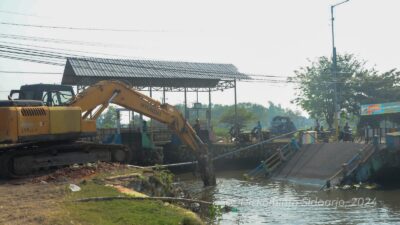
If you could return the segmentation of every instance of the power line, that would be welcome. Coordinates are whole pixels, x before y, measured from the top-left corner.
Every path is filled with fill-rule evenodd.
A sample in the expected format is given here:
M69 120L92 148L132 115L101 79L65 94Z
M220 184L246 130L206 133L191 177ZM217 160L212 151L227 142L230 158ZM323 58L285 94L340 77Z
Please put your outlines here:
M78 55L74 55L62 53L54 51L47 51L29 48L24 48L0 44L0 57L18 60L54 65L61 66L65 66L65 60L69 57L81 57ZM83 58L83 60L90 62L104 64L116 65L124 67L132 67L142 69L149 69L173 72L183 72L193 74L213 75L217 74L219 78L223 78L229 75L236 75L241 73L224 72L209 70L195 70L173 66L155 66L149 62L147 65L128 65L123 62L119 63L109 62L102 62L89 58ZM272 83L289 84L296 83L300 85L301 81L282 79L287 77L273 75L247 74L251 79L241 81L248 82L255 82ZM121 73L121 71L108 68L97 68L77 66L81 68L99 70L109 72L116 72ZM326 81L320 81L319 83L329 84L338 83L350 83L355 81L336 82Z
M183 72L197 74L203 73L201 74L210 73L215 73L215 71L195 71L185 70L173 69L173 70L166 68L155 67L139 66L131 66L123 64L118 63L114 63L102 62L102 64L108 64L124 66L131 67L146 69L155 69L164 71ZM258 78L254 79L255 78L247 80L240 80L244 82L261 83L259 82L265 83L288 84L301 83L298 81L281 80L273 79L262 79ZM54 61L43 61L43 59L34 59L30 58L28 59L21 57L16 56L15 54L19 54L19 52L8 51L0 49L0 52L13 53L11 57L22 60L42 63L56 65L65 65L62 63L54 63ZM25 54L36 57L54 57L54 56L43 54L45 55L34 53L27 52L23 54ZM107 69L101 68L95 68L95 70L99 70L109 72L120 72L122 71L117 71L113 69L105 68ZM92 69L94 69L90 67L78 66L79 68ZM87 59L84 60L98 63L99 62L93 60ZM225 73L227 74L220 74L221 77L224 77L224 75L228 75L230 73ZM64 58L59 56L55 56L56 59L62 58ZM320 82L329 84L334 82ZM10 57L10 55L6 56ZM2 56L1 54L0 57Z
M3 53L0 57L5 56L3 57L26 61L42 63L46 64L61 65L65 65L62 63L54 63L54 61L44 60L43 61L42 57L49 58L62 59L66 59L66 57L59 55L55 55L44 53L43 54L31 51L25 51L16 50L18 51L8 50L2 50L0 44L0 53L3 52ZM122 66L139 68L144 69L153 69L165 71L179 72L183 72L196 74L219 73L222 78L230 73L221 74L219 71L196 71L184 69L175 68L171 69L172 68L166 68L151 66L135 66L117 63L109 63L105 62L101 64L107 64L118 65ZM121 72L112 69L106 68L108 69L100 68L95 68L95 70L102 70L110 72ZM22 57L26 55L36 57L40 57L40 59L34 58L28 58ZM279 80L264 80L270 82L279 82ZM81 68L92 69L94 68L81 66L77 66ZM98 63L99 62L89 59L85 59L85 60ZM256 81L264 81L263 79L253 80ZM3 54L7 52L9 54Z
M0 38L5 38L21 40L33 41L46 42L51 42L65 44L72 44L93 46L110 47L116 47L120 48L120 47L125 49L130 48L129 46L115 45L114 46L109 44L96 42L88 42L76 41L61 39L48 38L40 37L19 35L9 34L0 33ZM91 52L79 51L79 52L91 54L95 54L108 55L118 57L125 58L128 60L132 59L134 57L119 55L115 55L96 52ZM157 61L156 59L148 59L139 58L135 57L134 59L140 60ZM271 75L262 75L250 74L255 76L259 76L274 77ZM56 48L47 48L50 49L56 49L64 51L73 51L71 50L62 49ZM40 46L30 45L28 46L34 47L46 48L47 47ZM173 66L169 68L171 69L175 69L178 67L174 66ZM11 44L15 44L19 45L19 44L15 42ZM3 43L7 43L6 41L2 41ZM26 46L28 45L25 44L21 44ZM167 66L163 66L164 69Z
M236 72L223 72L219 71L207 70L189 69L182 67L181 68L172 66L168 67L164 66L155 66L150 62L145 65L135 66L137 65L128 65L124 62L119 63L111 62L99 62L90 58L83 58L82 60L89 62L104 64L111 65L117 65L123 67L130 67L142 69L149 69L162 71L175 72L183 72L191 74L213 75L218 74L220 78L226 77L231 78L227 75L238 75L242 73ZM51 51L38 51L33 49L25 48L12 47L4 45L0 45L0 52L7 53L9 57L11 53L13 57L18 57L23 58L27 55L31 56L36 57L45 58L58 59L66 59L70 56L61 54L57 52ZM103 70L103 68L96 68L96 70ZM113 70L115 72L121 72L117 71ZM92 69L91 67L87 69Z
M21 35L3 34L0 33L0 38L3 36L7 38L18 39L28 40L39 41L47 42L50 41L58 43L75 44L75 40L74 43L73 43L68 40L56 39L52 39L39 37L25 36ZM154 60L152 59L139 59L141 60L145 60L149 61L148 65L154 67L154 66L150 61ZM179 68L180 67L174 66L172 66L167 69L170 69L175 70ZM98 43L90 43L86 42L84 43L76 43L79 44L84 44L82 45L89 44L100 44ZM129 58L126 60L130 60L131 57L129 57L118 55L112 55L115 56ZM75 57L84 57L89 58L86 56L84 56L76 54ZM217 73L220 71L212 71L212 73ZM162 68L164 68L169 67L164 65ZM198 72L192 70L189 72ZM125 64L121 65L124 66L128 66ZM187 68L182 68L183 70ZM156 69L160 69L158 68L153 68ZM201 71L199 72L203 72L205 71ZM86 52L89 53L91 52ZM117 64L120 65L122 64ZM234 73L237 74L239 73Z
M65 64L59 61L54 61L54 59L66 59L66 57L48 54L43 54L32 52L22 52L24 53L14 51L2 50L0 48L0 53L3 52L3 54L0 54L0 57L4 57L14 59L47 64L62 66ZM240 80L244 82L261 83L266 83L287 84L300 84L300 81L281 80L273 79L266 79L255 78L247 80ZM171 71L167 68L154 67L138 66L133 66L116 63L100 62L103 64L121 65L125 66L146 69L155 69L165 71ZM195 71L174 69L173 72L183 72L196 74L203 73L201 74L208 73L215 73L215 71ZM113 69L105 68L107 69L101 68L94 68L95 70L99 70L109 72L120 72L122 71L117 71ZM328 81L322 81L318 83L328 84L329 85L335 83ZM90 67L79 66L77 67L88 69L94 69ZM30 58L21 57L27 55L35 57L40 57L36 58L28 57ZM98 63L99 62L88 59L86 60ZM50 58L53 60L46 60L46 58ZM221 77L224 77L224 74L220 74ZM346 81L350 83L355 81ZM375 82L380 82L379 80ZM341 83L346 83L345 81ZM226 73L226 75L230 73Z
M15 46L1 44L1 41L0 43L0 51L5 51L4 49L11 51L12 51L12 53L24 54L27 53L33 53L38 56L41 56L53 58L65 59L68 57L78 57L78 55L71 54L63 52L50 51L46 50L32 48L28 48Z
M8 41L4 41L0 40L0 43L5 44L9 44L19 46L29 47L33 48L46 49L59 50L63 52L72 52L79 56L80 57L91 57L91 55L101 55L116 58L131 59L140 60L157 61L159 60L155 59L139 57L130 56L126 55L112 54L105 53L93 51L86 51L71 49L59 48L49 47L41 45L28 44L24 44L16 42ZM79 55L80 52L88 55ZM0 38L1 40L1 35Z
M37 63L46 64L57 66L64 66L65 64L66 63L62 63L48 60L38 59L34 59L31 57L28 58L14 55L13 54L1 53L0 51L0 57L17 60L31 62Z
M81 31L100 31L121 32L138 32L155 33L159 33L170 32L172 31L164 30L159 30L139 29L119 29L109 28L89 27L82 27L62 26L41 25L35 24L26 24L20 23L4 22L0 22L0 24L5 25L13 26L32 27L36 28L55 29L78 30Z
M58 75L63 73L55 72L50 72L46 71L48 72L31 71L12 71L0 70L0 73L13 74L56 74Z
M264 79L261 79L257 80L241 80L241 82L250 83L266 83L270 86L283 87L289 85L299 83L297 82L288 82L281 80L272 80ZM63 74L61 72L39 71L12 71L0 70L0 73L11 74L29 74L48 75L59 75ZM379 82L381 81L368 81L365 83L374 83Z
M43 71L44 72L36 71L10 71L0 70L0 73L15 74L49 74L60 75L63 73L57 72L51 72L45 71L47 72ZM254 82L268 82L275 83L268 80L257 80L255 81ZM254 81L243 81L246 82L252 82Z
M59 57L50 57L46 55L24 52L26 53L21 53L12 51L4 50L0 49L0 57L19 60L24 61L33 62L37 63L55 65L60 66L64 66L65 64L63 58Z
M124 48L129 48L130 46L117 45L108 43L94 42L90 42L71 40L50 38L48 38L36 36L32 36L18 35L10 34L0 33L0 38L4 38L21 40L25 40L39 42L44 42L48 43L49 42L61 44L83 45L88 46L103 47Z
M40 18L45 18L45 17L34 14L30 14L17 12L14 11L0 10L0 13L9 14L21 16L35 17Z
M0 51L12 53L29 55L36 56L40 56L52 58L61 59L65 59L68 57L77 57L77 55L65 54L61 54L57 52L47 51L40 51L33 49L24 48L9 46L0 44Z
M57 48L40 45L25 44L14 42L4 41L0 41L0 43L4 44L8 44L20 46L30 47L42 49L61 50L59 51L70 52L81 53L95 55L100 55L116 57L124 58L128 58L131 56L121 55L111 54L98 52L92 51L86 51L71 49Z

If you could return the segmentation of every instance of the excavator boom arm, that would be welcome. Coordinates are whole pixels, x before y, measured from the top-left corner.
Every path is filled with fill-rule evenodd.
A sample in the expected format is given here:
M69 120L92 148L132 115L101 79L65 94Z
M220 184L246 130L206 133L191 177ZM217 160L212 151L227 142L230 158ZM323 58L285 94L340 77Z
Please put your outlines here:
M196 134L194 130L179 111L174 107L170 105L161 103L133 89L129 86L119 81L101 81L98 83L89 87L75 97L69 104L71 106L77 106L81 108L83 113L83 120L94 120L108 107L109 103L113 103L142 114L146 116L168 125L170 129L176 133L185 144L193 150L196 156L201 176L205 186L216 185L216 180L212 163L207 147Z
M147 96L119 81L100 81L100 82L89 87L75 97L69 104L71 106L77 106L81 108L83 113L83 119L96 120L103 110L108 107L109 103L113 103L142 114L148 117L168 125L170 129L176 133L186 145L196 152L206 147L194 130L179 111L174 107L168 104L162 104L158 101Z

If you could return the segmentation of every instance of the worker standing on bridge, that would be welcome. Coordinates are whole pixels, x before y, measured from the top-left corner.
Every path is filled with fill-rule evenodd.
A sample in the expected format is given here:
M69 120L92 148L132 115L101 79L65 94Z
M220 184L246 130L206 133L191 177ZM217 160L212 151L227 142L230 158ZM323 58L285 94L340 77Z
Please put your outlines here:
M236 123L230 128L229 133L231 137L231 141L233 141L238 142L239 140L238 139L241 132L241 127Z
M258 121L256 126L252 129L251 134L254 136L256 136L257 140L260 141L262 140L262 127L260 121Z
M318 132L320 131L320 124L318 119L316 119L315 131Z
M199 137L201 128L200 125L200 120L197 118L195 123L193 127L197 135L198 135Z
M344 127L343 133L344 133L343 137L343 141L351 141L351 133L350 128L348 124L348 123L347 121Z
M143 133L147 133L147 129L148 131L147 126L147 122L144 120L143 119L142 126L142 131Z

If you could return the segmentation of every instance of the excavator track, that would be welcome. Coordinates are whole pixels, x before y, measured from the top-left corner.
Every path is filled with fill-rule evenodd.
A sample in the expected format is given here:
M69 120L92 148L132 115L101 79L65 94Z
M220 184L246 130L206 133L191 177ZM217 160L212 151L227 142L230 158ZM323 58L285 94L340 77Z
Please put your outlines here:
M103 144L99 144L90 142L77 141L65 142L28 143L9 145L4 147L0 147L0 178L22 178L36 173L41 171L63 167L75 164L80 164L99 161L110 162L128 163L132 156L131 152L125 145Z

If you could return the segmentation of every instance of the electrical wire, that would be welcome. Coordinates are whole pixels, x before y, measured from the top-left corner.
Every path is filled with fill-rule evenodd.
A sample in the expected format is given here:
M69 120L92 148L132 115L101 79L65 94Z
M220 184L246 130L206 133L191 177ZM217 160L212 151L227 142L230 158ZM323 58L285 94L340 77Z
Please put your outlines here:
M252 83L260 83L279 84L284 85L299 84L300 82L284 80L268 79L250 79L248 80L240 80L241 82ZM6 55L6 57L18 59L22 58L21 59L21 60L30 61L48 64L54 65L58 65L63 66L64 64L65 63L61 63L52 61L48 61L33 59L32 58L28 59L14 56ZM107 72L122 72L111 69L104 69L96 68L96 70L99 70ZM84 69L94 69L89 67L77 66L78 67ZM322 83L328 84L332 84L335 82L319 82ZM47 73L45 72L38 72L38 74L41 73ZM1 58L4 55L0 55ZM145 74L140 74L143 75L147 75Z
M37 36L32 36L20 35L10 34L0 33L0 38L14 39L21 40L25 40L39 42L44 42L48 43L48 42L60 44L82 45L86 46L103 47L124 48L130 47L132 46L117 45L108 43L94 42L89 42L72 40L49 38Z
M53 72L45 71L47 72L33 71L10 71L0 70L0 73L11 74L57 74L57 75L62 73L57 72Z
M69 54L57 51L48 51L31 48L26 48L0 44L0 57L18 60L40 63L60 66L64 66L66 60L70 57L82 57L81 55ZM123 73L120 68L128 67L132 67L140 69L147 69L165 71L174 73L176 72L200 75L209 75L214 79L216 74L219 78L232 78L231 75L237 75L242 73L234 72L224 72L213 70L203 70L189 69L177 66L156 66L149 61L147 64L142 62L138 65L125 64L127 60L122 60L121 63L109 62L105 61L101 62L92 58L82 58L82 60L103 65L105 64L118 65L118 70L112 69L112 67L103 68L105 66L97 67L86 67L79 65L73 65L76 67L99 70L107 72L112 72ZM250 79L242 79L243 82L256 82L282 84L300 84L300 81L284 79L289 77L285 77L273 75L247 74ZM341 83L350 83L351 81L342 82L326 81L322 81L318 83L328 84ZM147 75L146 73L141 75Z
M244 75L238 72L224 72L212 70L205 70L191 69L174 67L156 66L149 62L144 66L142 62L141 65L126 64L126 60L124 60L119 63L104 61L100 62L91 58L83 58L79 60L105 65L116 65L120 67L117 69L126 68L132 68L157 70L167 72L177 73L178 72L182 72L190 74L207 75L213 76L217 74L221 77L229 78L233 75ZM25 56L27 55L35 57L42 57L54 59L60 59L64 60L70 57L79 57L76 55L63 55L58 52L50 51L38 51L33 49L25 48L14 47L5 45L0 45L0 52L6 53L13 54L12 56L17 57ZM96 68L96 70L102 70L116 72L120 72L122 71L111 70L107 68ZM92 67L87 69L93 69Z
M36 56L41 56L45 57L61 59L65 59L68 57L77 57L77 55L64 54L60 54L56 52L44 51L39 51L32 49L30 49L15 47L3 45L0 44L0 51L12 53L22 54Z
M90 42L74 41L62 39L47 38L34 36L16 35L12 34L8 34L0 33L0 38L7 38L21 40L35 41L46 42L51 42L65 44L74 44L81 45L96 46L98 45L102 47L122 47L126 48L126 46L115 45L104 43L94 42ZM142 61L144 60L153 61L157 61L155 59L151 59L135 58L128 56L118 55L114 55L95 52L89 52L79 51L82 53L107 55L128 59L126 60L135 59L142 60L141 64L145 64L147 63ZM168 68L168 65L163 65L163 68L174 69L188 69L185 67L179 68L179 66L175 65L172 66ZM278 77L280 76L269 75L251 74L252 76L271 77ZM71 50L59 49L57 50L69 51ZM214 72L214 71L211 73L218 73L219 71ZM0 42L7 43L6 41L2 41ZM39 47L43 48L43 46L36 46L37 47ZM154 65L149 62L150 66ZM35 47L35 46L31 45L29 46L34 47ZM18 44L14 42L14 44ZM234 73L237 74L239 73Z
M253 83L260 83L279 84L287 84L285 85L294 84L299 84L300 82L284 80L264 79L250 79L248 80L241 80L242 82ZM36 62L54 65L58 65L63 66L64 64L65 63L61 63L52 61L47 61L29 58L30 59L14 56L16 55L8 55L0 54L0 57L4 56L8 58L16 59L20 59L25 61ZM122 72L111 69L100 69L96 68L96 70L103 70L107 72ZM328 82L319 82L322 83L328 84L332 84L335 82L330 82L326 81ZM77 67L88 69L94 69L92 68L79 66ZM145 75L147 74L143 74L141 75ZM32 55L35 56L37 55ZM42 72L45 73L47 72Z
M41 45L26 44L14 42L4 41L0 41L1 44L10 44L16 46L32 47L38 49L44 49L57 50L65 52L71 52L76 54L77 55L80 53L82 53L90 55L100 55L116 57L123 58L129 58L132 56L121 55L104 53L100 52L90 51L86 51L71 49L59 48L49 47Z
M109 28L89 27L82 27L62 26L45 25L31 24L18 23L8 22L0 22L0 24L5 25L14 26L31 27L35 28L54 29L74 30L85 31L99 31L120 32L137 32L154 33L158 33L173 32L173 31L164 30L159 30L139 29L119 29ZM178 31L174 31L175 32L177 32Z
M98 44L102 45L105 43L99 43L85 42L77 41L79 42L74 41L59 39L52 39L40 37L26 36L21 35L5 34L0 33L0 38L2 37L16 39L29 40L38 41L42 41L46 42L51 41L58 43L75 44L83 45L87 44L92 45L98 45ZM162 65L162 67L156 68L154 68L154 64L150 62L153 60L151 59L141 59L140 58L142 66L144 64L148 64L148 67L151 67L151 69L165 69L172 70L174 71L178 69L182 72L207 74L208 73L215 74L222 73L219 71L211 71L199 70L201 71L191 69L189 72L186 67L181 67L181 68L177 65L170 66L166 65ZM247 74L253 77L276 77L283 78L280 76L268 75L260 74ZM236 72L224 72L224 74L233 75L237 75L241 73ZM74 54L74 56L78 57L82 57L82 55ZM122 57L119 55L115 55L113 56ZM119 65L120 64L110 63L115 65ZM145 62L143 61L148 60L149 62ZM121 65L124 66L128 66L125 64ZM106 64L110 64L109 62ZM87 56L83 56L86 57L87 59ZM147 69L149 68L144 68ZM283 77L286 78L288 77Z
M34 17L39 18L45 18L45 17L34 14L30 14L17 12L5 10L0 10L0 13L15 15L22 16Z
M79 57L82 55L67 53L62 51L46 50L34 48L29 48L16 46L4 44L1 41L0 43L0 48L23 52L29 52L41 54L47 54L51 56L60 57L64 58L67 57Z
M63 66L66 64L64 63L56 62L56 61L36 59L30 57L30 58L23 57L19 56L16 56L12 54L2 53L0 51L0 58L5 58L17 60L31 62L37 63L46 64L57 66Z

